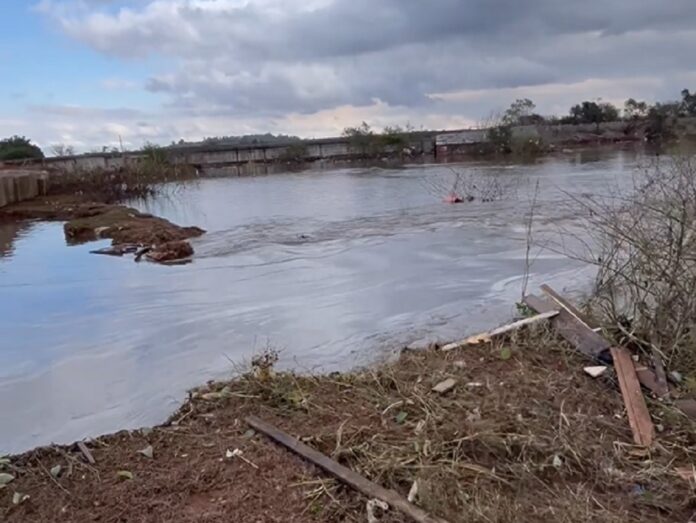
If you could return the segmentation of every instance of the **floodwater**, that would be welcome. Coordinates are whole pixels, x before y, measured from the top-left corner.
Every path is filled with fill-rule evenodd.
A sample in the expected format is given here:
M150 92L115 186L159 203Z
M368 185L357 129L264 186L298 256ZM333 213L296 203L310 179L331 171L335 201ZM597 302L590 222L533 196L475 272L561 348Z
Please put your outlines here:
M181 403L187 390L210 379L225 378L267 346L281 350L281 365L303 371L344 370L375 362L407 345L420 346L434 340L453 340L511 319L520 294L525 266L527 212L538 185L533 241L560 234L559 229L580 231L570 200L602 191L629 178L638 159L630 153L574 153L530 165L501 166L468 164L455 167L480 191L503 187L501 201L446 205L440 199L455 177L445 166L413 166L395 170L367 168L273 175L254 178L217 178L200 180L167 192L167 196L139 207L183 225L199 225L210 232L193 243L198 255L189 265L163 266L89 254L105 242L66 247L60 223L29 223L0 226L0 454L19 452L41 444L70 442L84 437L160 423ZM546 281L565 291L585 290L593 277L591 269L552 250L538 251L532 248L531 287Z

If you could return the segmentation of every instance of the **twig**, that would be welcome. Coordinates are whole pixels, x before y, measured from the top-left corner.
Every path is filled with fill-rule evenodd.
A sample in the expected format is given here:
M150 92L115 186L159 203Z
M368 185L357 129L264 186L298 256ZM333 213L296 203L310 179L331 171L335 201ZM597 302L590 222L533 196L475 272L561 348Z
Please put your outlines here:
M69 496L71 496L71 494L66 488L62 486L50 472L43 464L40 459L36 458L36 460L39 465L51 480L54 483L63 491Z
M521 294L521 300L527 294L527 290L530 277L531 265L530 257L533 240L533 224L539 189L539 180L537 180L530 208L529 217L527 222L526 235L525 267Z
M83 441L78 441L76 444L78 448L88 462L89 464L93 465L97 464L91 452L88 448Z

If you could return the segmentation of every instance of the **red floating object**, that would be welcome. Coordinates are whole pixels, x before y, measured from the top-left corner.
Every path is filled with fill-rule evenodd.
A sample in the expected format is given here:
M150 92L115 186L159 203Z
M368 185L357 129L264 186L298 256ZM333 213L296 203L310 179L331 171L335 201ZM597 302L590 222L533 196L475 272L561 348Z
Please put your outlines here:
M453 192L451 193L445 197L443 201L446 203L454 204L463 202L463 200L460 196Z

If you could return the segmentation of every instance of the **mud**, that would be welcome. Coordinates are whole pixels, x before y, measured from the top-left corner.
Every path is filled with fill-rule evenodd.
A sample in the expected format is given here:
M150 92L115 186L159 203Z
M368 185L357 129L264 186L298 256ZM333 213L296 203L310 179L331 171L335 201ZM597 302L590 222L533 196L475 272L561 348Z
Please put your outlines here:
M150 261L163 262L187 258L193 255L193 248L185 240L203 235L205 231L197 227L182 227L166 220L125 206L86 201L78 196L58 196L42 197L8 206L0 210L0 220L34 220L65 221L64 229L66 240L69 244L83 243L100 239L111 239L113 250L111 254L123 255L134 251L133 247L148 247L152 249L152 255L147 257Z

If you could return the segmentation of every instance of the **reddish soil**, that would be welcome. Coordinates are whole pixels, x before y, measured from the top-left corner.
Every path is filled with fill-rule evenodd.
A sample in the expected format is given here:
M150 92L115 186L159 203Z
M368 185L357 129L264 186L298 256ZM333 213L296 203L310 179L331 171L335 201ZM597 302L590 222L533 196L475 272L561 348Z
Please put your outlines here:
M196 391L167 424L151 430L118 433L88 442L97 464L89 466L74 447L39 449L11 459L5 470L17 478L0 492L0 520L10 522L259 522L366 521L365 497L329 478L245 425L244 417L253 413L373 480L406 496L415 478L420 484L417 503L429 512L454 522L486 522L548 521L659 522L688 521L696 514L695 482L675 473L693 462L696 437L689 421L662 404L651 404L651 414L661 430L656 445L649 451L634 448L622 401L610 373L594 381L580 370L584 362L553 337L538 333L502 347L476 347L444 354L436 351L406 352L397 362L359 373L309 377L288 374L270 375L262 369L225 384L210 384ZM456 388L441 396L430 389L444 377L457 380ZM17 506L11 502L15 492L31 496ZM406 521L402 515L390 513L382 521ZM243 457L226 458L226 451L240 448ZM153 459L138 453L150 444ZM53 479L49 470L61 464L61 473ZM130 471L133 479L119 478L118 471Z
M25 219L36 219L66 222L64 227L66 238L69 243L81 243L103 238L112 239L112 246L132 245L151 247L156 254L151 261L163 262L192 256L193 250L185 240L202 235L205 231L197 227L182 227L160 218L124 206L86 201L81 196L51 195L11 205L0 209L0 219L20 220Z

